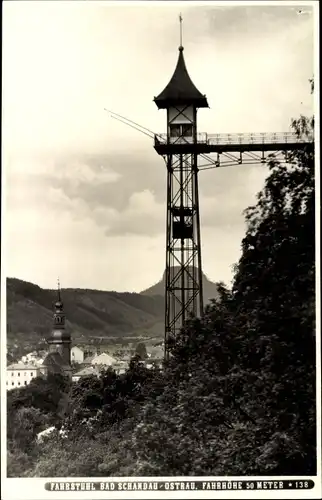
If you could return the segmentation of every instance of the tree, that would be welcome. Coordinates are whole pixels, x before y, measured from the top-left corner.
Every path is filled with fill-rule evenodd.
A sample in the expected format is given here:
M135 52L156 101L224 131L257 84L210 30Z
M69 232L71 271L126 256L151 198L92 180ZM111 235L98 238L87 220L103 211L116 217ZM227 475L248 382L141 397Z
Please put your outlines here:
M293 442L293 447L300 450L289 464L292 471L283 473L305 472L314 474L316 449L315 436L315 225L314 152L313 145L292 153L288 166L273 160L269 164L270 172L263 190L259 193L257 204L246 211L248 227L242 246L242 256L238 265L233 288L237 324L241 334L239 362L246 372L260 375L256 384L252 385L251 398L255 402L253 410L258 418L267 420L272 436L277 429L286 435L285 439ZM313 139L314 119L301 118L293 121L293 128L298 135L307 139ZM271 449L277 449L281 450L274 441ZM281 464L279 460L276 468L277 474Z
M30 384L25 387L14 389L7 392L7 407L8 421L14 418L15 412L20 408L27 408L31 407L39 409L42 412L49 415L53 424L59 421L62 417L64 412L63 409L65 405L66 397L70 389L70 380L66 377L59 375L49 375L46 379L39 377L32 380Z
M141 342L136 345L135 354L141 358L141 360L143 360L147 359L148 355L147 356L147 351L145 343Z
M292 153L288 165L271 160L269 164L270 172L263 189L258 195L257 204L246 211L247 231L242 243L242 256L236 268L232 291L220 286L219 296L206 311L204 318L189 321L176 340L176 345L171 348L172 358L167 366L169 381L158 400L146 402L143 421L138 424L135 433L140 474L185 475L193 472L206 475L314 474L316 470L315 412L315 273L314 232L315 228L314 157L313 147ZM302 117L292 123L296 133L310 140L313 135L314 121ZM204 431L208 440L202 438Z
M49 417L38 409L33 407L20 407L15 413L14 417L8 420L7 432L8 440L8 447L13 450L16 449L23 453L27 453L30 452L32 446L37 433L46 428L49 423Z

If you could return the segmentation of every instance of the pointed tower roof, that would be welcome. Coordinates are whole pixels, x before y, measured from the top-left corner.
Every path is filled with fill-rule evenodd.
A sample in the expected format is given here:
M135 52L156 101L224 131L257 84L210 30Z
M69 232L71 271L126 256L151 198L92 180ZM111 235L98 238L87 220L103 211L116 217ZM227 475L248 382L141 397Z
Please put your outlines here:
M57 284L57 300L55 304L55 308L59 310L63 311L63 303L61 298L61 294L60 281L58 277Z
M65 328L65 316L59 280L58 279L57 295L57 299L54 306L55 310L53 318L53 328L50 335L47 339L47 344L60 344L65 342L70 343L71 339L71 335Z
M159 109L165 109L172 105L188 104L192 104L199 108L208 107L208 104L206 96L202 94L196 87L189 76L186 66L183 54L184 46L179 46L179 55L177 65L173 75L170 81L163 91L158 96L153 99Z

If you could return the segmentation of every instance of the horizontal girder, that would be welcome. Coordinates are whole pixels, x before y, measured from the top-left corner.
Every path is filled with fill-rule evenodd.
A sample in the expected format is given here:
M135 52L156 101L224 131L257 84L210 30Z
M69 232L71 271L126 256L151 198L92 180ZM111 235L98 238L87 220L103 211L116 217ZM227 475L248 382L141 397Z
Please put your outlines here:
M313 138L309 137L305 139L299 138L294 132L288 132L284 133L269 133L225 134L214 134L198 133L196 142L190 137L169 138L167 134L156 134L154 146L159 155L176 154L187 154L191 153L202 154L212 153L237 152L288 151L302 149L307 146L313 146Z

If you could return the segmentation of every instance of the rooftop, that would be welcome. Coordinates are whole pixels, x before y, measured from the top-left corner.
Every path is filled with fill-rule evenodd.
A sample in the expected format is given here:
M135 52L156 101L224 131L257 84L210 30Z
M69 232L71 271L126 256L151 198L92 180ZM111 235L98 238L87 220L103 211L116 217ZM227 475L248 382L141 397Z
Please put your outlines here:
M85 364L94 364L111 365L118 361L107 353L100 353L102 354L98 354L86 357L83 362Z
M67 369L69 368L64 361L60 353L56 352L49 352L44 360L43 365L49 367L55 367L59 369Z
M7 370L33 370L37 369L37 367L33 365L30 365L22 363L14 363L8 366L7 365Z
M159 109L165 109L172 105L178 105L183 104L190 105L194 105L199 108L204 107L208 107L208 104L206 96L202 94L196 87L192 81L187 70L183 54L183 47L179 46L179 55L176 68L172 77L168 84L165 88L154 100Z
M83 362L84 364L91 363L92 361L96 356L97 355L93 355L85 357L85 358Z
M92 366L88 366L90 367L86 367L77 372L73 374L73 377L77 377L93 375L97 375L99 374L99 370Z

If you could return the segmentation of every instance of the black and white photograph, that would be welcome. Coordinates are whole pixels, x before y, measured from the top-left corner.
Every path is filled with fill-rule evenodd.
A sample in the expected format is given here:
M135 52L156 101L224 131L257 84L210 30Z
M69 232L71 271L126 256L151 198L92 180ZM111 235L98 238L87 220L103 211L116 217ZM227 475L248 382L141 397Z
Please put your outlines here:
M197 498L321 498L320 216L318 2L104 1L8 1L3 1L2 72L1 419L3 500Z

